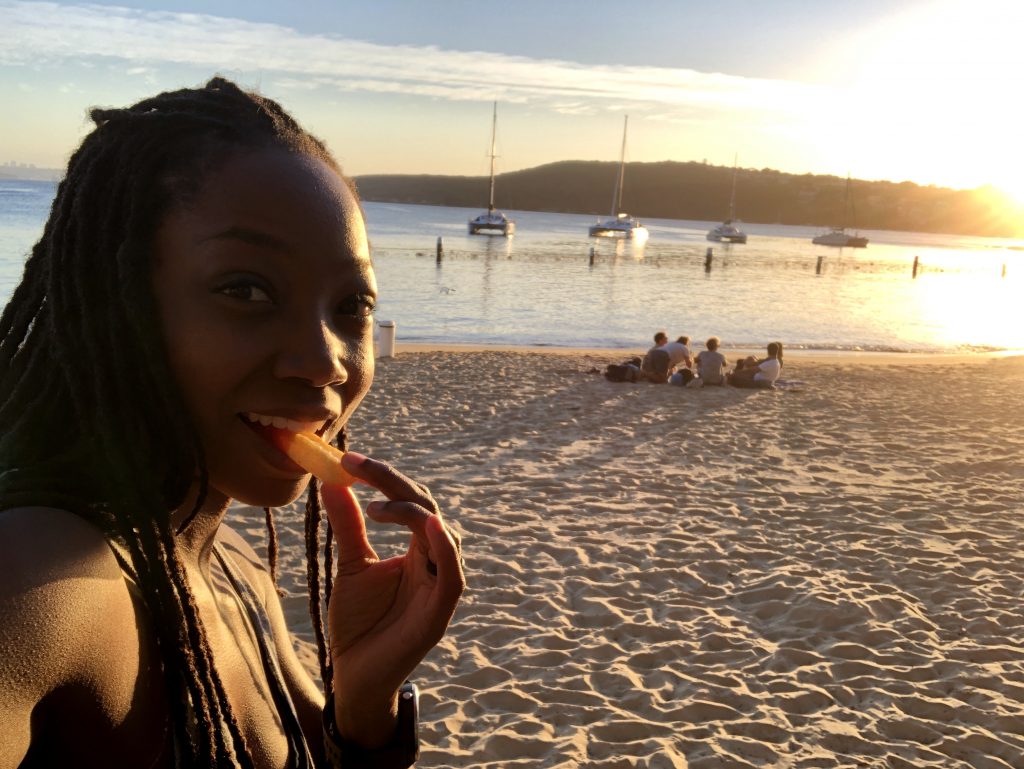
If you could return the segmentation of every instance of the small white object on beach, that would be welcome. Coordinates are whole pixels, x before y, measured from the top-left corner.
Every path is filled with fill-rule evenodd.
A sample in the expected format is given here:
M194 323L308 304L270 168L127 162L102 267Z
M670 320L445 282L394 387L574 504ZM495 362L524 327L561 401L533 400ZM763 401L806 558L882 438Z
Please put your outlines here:
M378 324L377 357L382 358L394 357L396 353L396 323L392 320L380 320Z

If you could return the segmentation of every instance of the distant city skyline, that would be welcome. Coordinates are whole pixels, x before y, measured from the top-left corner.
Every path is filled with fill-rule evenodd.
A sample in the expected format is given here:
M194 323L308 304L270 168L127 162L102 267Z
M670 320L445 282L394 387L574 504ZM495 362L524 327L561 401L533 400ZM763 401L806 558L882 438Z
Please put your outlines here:
M412 0L306 3L294 8L279 3L200 0L86 4L0 0L0 95L6 107L0 126L0 160L60 168L87 128L89 105L124 105L157 91L198 84L217 72L282 102L304 125L326 141L348 173L486 174L492 101L498 101L498 171L505 172L562 160L616 160L625 113L630 115L628 161L694 161L748 167L966 188L992 184L1024 200L1024 160L1017 151L1016 95L1024 89L1024 52L1015 37L1024 24L1024 4L1002 0L912 0L898 4L876 0L849 0L812 4L790 0L698 4L653 0L624 7L608 0L549 2L523 0L490 17L478 2L417 3Z

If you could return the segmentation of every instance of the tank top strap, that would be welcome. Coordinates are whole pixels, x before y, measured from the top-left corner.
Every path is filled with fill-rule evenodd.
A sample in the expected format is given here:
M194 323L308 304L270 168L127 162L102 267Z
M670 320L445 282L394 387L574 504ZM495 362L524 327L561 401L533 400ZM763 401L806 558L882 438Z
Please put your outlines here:
M265 674L289 743L289 749L294 769L313 769L314 764L281 668L275 645L269 617L255 590L241 573L221 543L215 542L214 552L243 607L257 643Z

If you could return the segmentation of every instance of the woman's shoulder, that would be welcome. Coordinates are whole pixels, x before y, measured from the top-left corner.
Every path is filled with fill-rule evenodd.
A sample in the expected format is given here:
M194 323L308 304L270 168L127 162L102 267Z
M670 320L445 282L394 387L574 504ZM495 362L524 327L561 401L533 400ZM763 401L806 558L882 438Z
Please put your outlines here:
M103 533L95 526L81 517L66 510L47 507L18 507L0 512L0 562L5 563L5 582L20 577L49 582L67 579L114 576L120 572L116 559Z
M46 690L79 673L109 652L112 643L120 643L125 632L135 637L133 604L117 560L100 530L78 516L65 510L41 507L23 507L0 512L0 561L3 565L3 578L0 583L0 645L16 655L20 687ZM18 682L6 680L13 670L0 659L0 679L11 686Z
M101 531L83 518L65 510L43 507L21 507L0 512L0 561L3 565L3 578L0 582L0 624L14 612L28 619L39 613L39 620L44 625L74 622L77 617L100 616L92 612L109 609L111 601L124 599L128 596L123 573L111 547Z

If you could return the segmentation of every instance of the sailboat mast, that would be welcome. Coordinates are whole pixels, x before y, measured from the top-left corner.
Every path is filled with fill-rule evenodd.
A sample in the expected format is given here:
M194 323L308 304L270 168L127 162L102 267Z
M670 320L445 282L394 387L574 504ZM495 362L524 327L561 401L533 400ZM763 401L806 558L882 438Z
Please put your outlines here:
M738 166L738 154L734 156L734 172L732 182L732 187L729 211L729 217L728 221L731 223L735 217L734 211L735 205L735 200L736 182Z
M488 210L494 210L495 184L495 169L496 129L496 102L494 102L493 107L492 132L492 138L490 152L490 184Z
M850 174L848 173L845 190L845 196L842 225L843 232L847 229L849 217L850 197L850 185L851 183Z
M621 201L624 182L624 165L628 124L628 115L625 115L624 122L623 137L620 155L620 165L618 181L613 193L613 198L611 214L611 218L617 218Z

